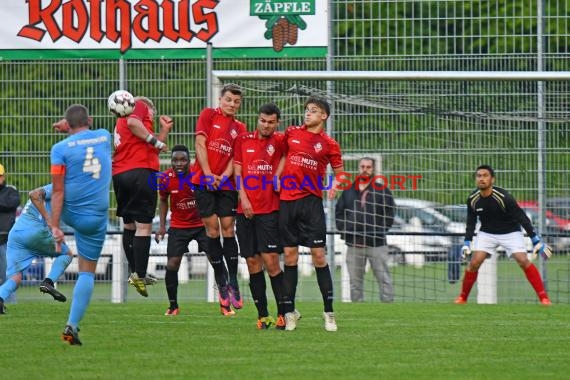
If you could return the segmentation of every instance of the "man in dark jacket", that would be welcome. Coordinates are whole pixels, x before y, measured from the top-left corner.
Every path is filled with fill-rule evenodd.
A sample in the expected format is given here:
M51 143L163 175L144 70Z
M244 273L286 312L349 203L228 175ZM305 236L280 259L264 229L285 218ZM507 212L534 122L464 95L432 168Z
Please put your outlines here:
M15 221L16 211L20 203L20 197L18 192L15 187L6 184L5 170L4 166L0 164L0 285L6 280L6 265L7 267L6 257L7 241L8 233L12 227Z
M359 167L359 175L350 188L344 190L336 205L335 213L337 228L348 246L346 260L350 280L351 302L362 302L364 298L364 277L366 262L368 260L379 285L380 291L380 301L385 302L392 302L394 297L392 281L388 266L389 253L385 234L392 225L394 217L394 202L392 194L387 185L378 181L374 177L375 160L369 157L365 157L360 160Z

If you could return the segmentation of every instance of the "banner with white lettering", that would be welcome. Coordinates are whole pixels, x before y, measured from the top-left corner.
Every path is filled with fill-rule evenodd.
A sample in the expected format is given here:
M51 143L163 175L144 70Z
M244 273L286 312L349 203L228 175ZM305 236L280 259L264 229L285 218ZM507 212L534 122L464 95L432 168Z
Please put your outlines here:
M0 26L0 59L43 59L94 58L111 59L120 57L137 59L146 58L204 58L206 45L211 42L215 57L225 58L289 57L322 57L326 55L328 42L327 9L328 0L57 0L11 0L0 2L1 21Z

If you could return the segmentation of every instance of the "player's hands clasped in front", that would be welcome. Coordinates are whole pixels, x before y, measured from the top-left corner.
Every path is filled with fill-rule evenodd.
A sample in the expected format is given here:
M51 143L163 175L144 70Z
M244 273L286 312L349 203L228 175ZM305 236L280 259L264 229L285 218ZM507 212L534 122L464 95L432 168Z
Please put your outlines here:
M532 255L532 260L535 260L539 253L544 259L548 259L552 256L552 251L550 247L542 240L541 236L537 234L531 240L534 247Z
M466 260L469 255L470 257L471 253L471 241L467 240L465 240L463 245L461 249L461 256L463 260Z

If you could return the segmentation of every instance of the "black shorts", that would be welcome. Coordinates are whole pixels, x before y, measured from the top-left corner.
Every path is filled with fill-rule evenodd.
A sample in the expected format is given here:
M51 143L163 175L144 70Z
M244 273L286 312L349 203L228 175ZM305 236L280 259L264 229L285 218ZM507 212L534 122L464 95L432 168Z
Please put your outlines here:
M238 198L238 193L235 191L225 190L209 191L196 188L194 191L200 217L205 218L215 214L219 217L235 216L236 214Z
M240 254L243 258L252 257L256 254L265 253L282 253L282 248L280 243L279 228L279 219L278 212L266 214L256 215L252 219L248 219L242 214L238 214L236 220L236 232L240 249Z
M300 245L312 248L317 247L324 247L326 244L326 223L322 199L313 195L301 199L290 201L280 201L279 221L281 238L281 242L284 247L292 247Z
M156 211L158 194L157 196L157 188L150 185L156 182L155 175L155 171L151 169L144 169L140 168L130 170L113 176L113 186L117 203L117 216L123 217L123 223L132 223L136 222L143 223L152 223Z
M198 244L198 252L205 252L208 242L205 230L205 227L189 228L176 228L170 227L168 231L167 257L180 257L189 251L188 246L191 241L195 240Z

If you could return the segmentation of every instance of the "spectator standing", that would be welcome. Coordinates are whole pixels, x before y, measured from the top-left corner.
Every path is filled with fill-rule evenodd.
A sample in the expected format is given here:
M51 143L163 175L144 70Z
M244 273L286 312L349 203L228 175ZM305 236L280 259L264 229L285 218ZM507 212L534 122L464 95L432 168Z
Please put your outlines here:
M17 208L20 206L20 197L19 193L15 187L7 184L5 168L1 163L0 165L0 284L2 284L6 281L7 259L6 255L7 247L8 234L15 222Z
M382 302L393 302L394 292L391 275L388 266L389 252L386 240L386 233L392 225L394 218L394 201L391 191L386 184L374 182L375 170L375 159L368 157L364 157L359 162L359 174L351 187L344 190L336 204L335 213L337 228L340 232L347 245L346 262L349 275L351 302L364 302L364 278L366 263L368 261L379 286L379 297Z

